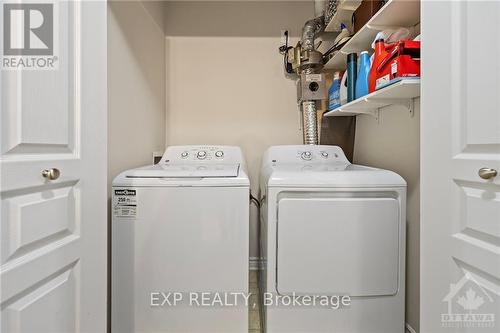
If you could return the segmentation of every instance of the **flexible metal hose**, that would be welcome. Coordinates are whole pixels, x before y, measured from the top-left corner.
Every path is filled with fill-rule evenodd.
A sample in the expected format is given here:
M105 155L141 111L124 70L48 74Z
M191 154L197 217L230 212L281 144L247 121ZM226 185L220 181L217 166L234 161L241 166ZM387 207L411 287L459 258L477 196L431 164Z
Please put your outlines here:
M302 30L302 34L301 43L303 50L314 50L314 41L316 34L323 30L324 24L324 16L320 16L306 22Z
M302 101L303 130L303 140L304 144L309 145L317 145L318 143L317 121L316 102L308 100L308 101Z
M303 143L309 145L318 145L317 113L316 112L316 102L313 100L303 100L301 105L302 113L303 135ZM324 16L322 15L306 22L303 28L301 41L302 53L309 54L305 51L314 51L314 42L316 35L324 29ZM321 69L322 65L314 61L309 58L303 65L301 63L301 74L312 74ZM321 3L324 9L324 2Z
M317 115L316 108L316 102L313 100L304 100L301 105L302 111L303 140L303 143L307 145L318 145ZM314 73L314 68L306 68L301 72L304 74L310 74Z

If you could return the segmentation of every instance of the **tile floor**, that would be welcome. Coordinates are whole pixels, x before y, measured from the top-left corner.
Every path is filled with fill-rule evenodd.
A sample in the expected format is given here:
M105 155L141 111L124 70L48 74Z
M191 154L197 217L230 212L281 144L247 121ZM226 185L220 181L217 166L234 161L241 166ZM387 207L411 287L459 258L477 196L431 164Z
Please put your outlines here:
M260 308L258 286L258 271L252 269L249 273L249 288L251 295L249 302L249 333L261 333L260 312Z

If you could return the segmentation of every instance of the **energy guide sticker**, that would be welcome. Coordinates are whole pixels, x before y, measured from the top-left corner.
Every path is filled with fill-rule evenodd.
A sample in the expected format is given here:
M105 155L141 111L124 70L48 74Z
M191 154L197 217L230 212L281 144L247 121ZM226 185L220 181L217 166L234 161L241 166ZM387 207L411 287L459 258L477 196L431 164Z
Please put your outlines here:
M113 213L114 217L125 218L136 218L137 214L137 199L136 190L126 189L114 189L113 206Z

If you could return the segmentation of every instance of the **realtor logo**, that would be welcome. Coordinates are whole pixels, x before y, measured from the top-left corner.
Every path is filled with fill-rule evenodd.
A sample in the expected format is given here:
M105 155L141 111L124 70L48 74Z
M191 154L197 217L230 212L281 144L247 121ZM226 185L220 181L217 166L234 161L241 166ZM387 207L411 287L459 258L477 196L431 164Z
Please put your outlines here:
M448 312L441 314L441 322L443 327L452 328L490 328L495 327L495 316L494 311L487 311L494 306L494 301L489 292L482 287L468 272L462 278L457 284L450 284L450 292L441 300L447 304Z
M49 1L41 2L31 2L4 3L2 7L2 19L3 17L2 32L3 41L2 46L2 59L1 63L2 69L22 69L26 70L41 69L56 69L57 62L55 33L57 27L56 23L57 14L56 9L56 4Z
M53 18L53 4L30 4L20 3L18 4L4 4L3 20L4 22L4 55L53 55L53 37L54 33Z

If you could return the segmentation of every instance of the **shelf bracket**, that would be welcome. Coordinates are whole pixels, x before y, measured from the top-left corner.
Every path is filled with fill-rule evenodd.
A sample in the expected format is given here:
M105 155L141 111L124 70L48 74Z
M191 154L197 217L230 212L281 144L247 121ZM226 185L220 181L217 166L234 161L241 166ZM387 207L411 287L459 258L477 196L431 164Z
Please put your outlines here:
M388 98L390 99L374 99L369 101L375 103L380 104L382 105L376 109L378 110L393 105L398 105L403 107L407 109L411 118L412 117L414 116L414 98L398 99L392 99Z
M357 115L368 115L374 117L377 122L378 123L379 123L380 115L380 106L379 108L375 107L375 108L367 110L366 109L362 111L356 111Z
M411 98L409 104L409 109L410 117L413 118L414 116L414 104L415 98Z

